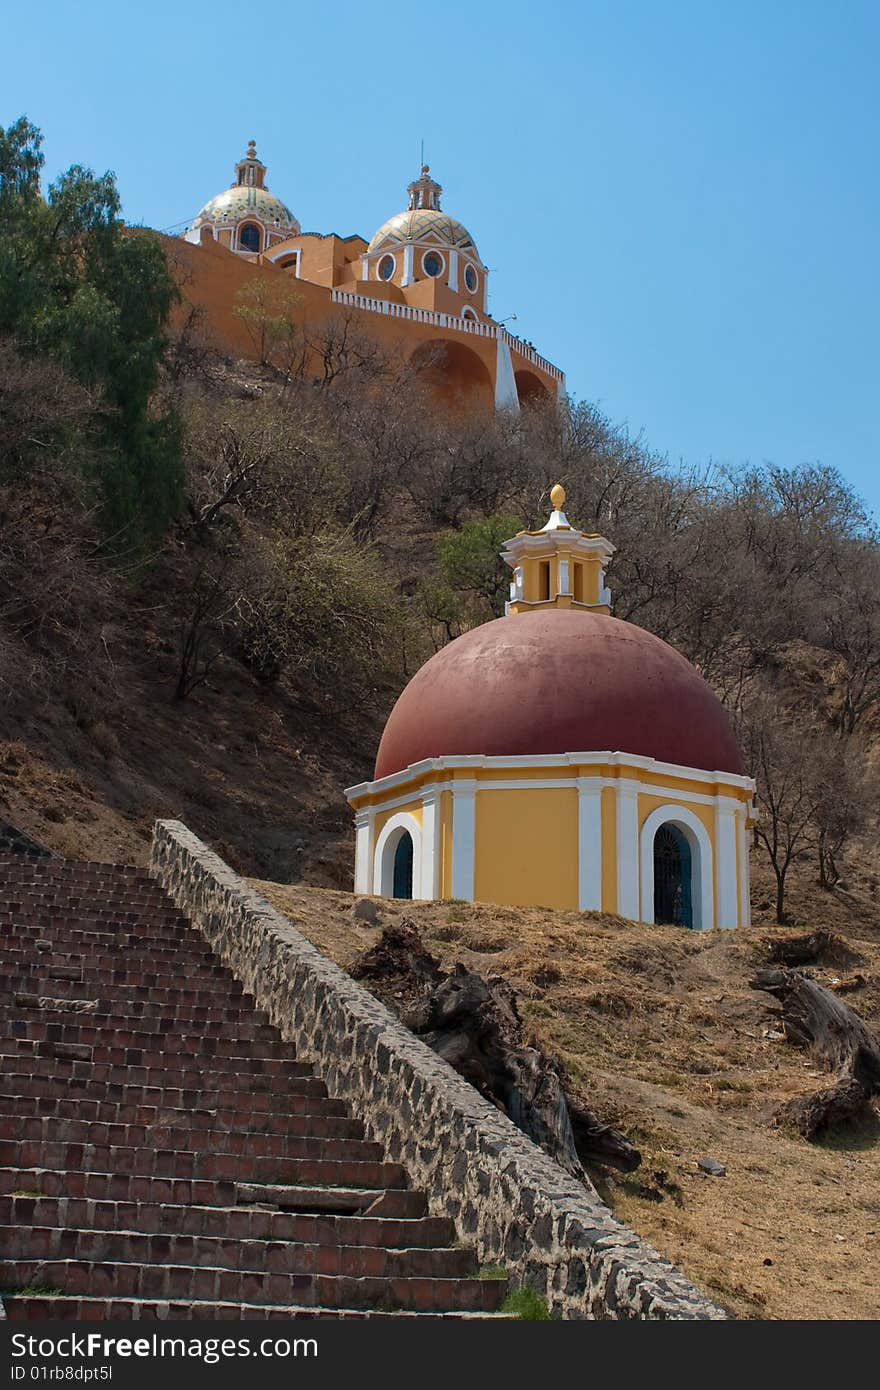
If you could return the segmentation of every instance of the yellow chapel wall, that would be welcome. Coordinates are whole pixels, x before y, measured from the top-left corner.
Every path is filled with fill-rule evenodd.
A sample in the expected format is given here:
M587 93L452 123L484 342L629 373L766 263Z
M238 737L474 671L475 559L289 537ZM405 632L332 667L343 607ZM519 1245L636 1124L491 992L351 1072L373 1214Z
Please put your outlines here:
M416 799L411 802L394 806L389 809L377 809L374 821L374 842L377 840L386 822L400 813L407 813L415 819L420 827L422 826L422 806L421 799Z
M506 790L479 790L476 800L474 867L474 896L476 901L521 906L542 906L578 910L578 802L576 788L510 789Z

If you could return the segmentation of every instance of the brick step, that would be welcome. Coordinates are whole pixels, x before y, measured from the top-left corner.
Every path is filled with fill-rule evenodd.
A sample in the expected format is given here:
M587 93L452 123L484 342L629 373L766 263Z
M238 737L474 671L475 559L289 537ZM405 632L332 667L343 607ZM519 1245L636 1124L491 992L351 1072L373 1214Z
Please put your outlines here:
M0 1198L0 1226L59 1227L69 1230L129 1231L215 1237L226 1239L296 1242L307 1245L324 1244L381 1246L398 1249L450 1246L455 1240L455 1224L447 1217L396 1218L379 1216L296 1212L244 1206L188 1206L151 1202L120 1202L64 1197L20 1197L4 1196ZM404 1192L407 1199L418 1194Z
M79 1104L96 1100L127 1106L142 1105L164 1109L196 1109L261 1117L292 1114L308 1114L346 1117L349 1111L343 1101L327 1097L325 1084L315 1077L302 1077L303 1084L283 1081L271 1089L253 1089L252 1080L236 1089L237 1077L221 1076L211 1085L202 1077L202 1085L181 1086L162 1086L107 1079L102 1074L108 1069L94 1069L88 1063L58 1064L56 1069L44 1075L2 1070L2 1084L6 1092L21 1098L55 1098ZM126 1068L117 1069L125 1076ZM75 1074L79 1068L85 1075Z
M67 894L61 889L10 888L6 885L0 885L3 896L0 900L0 928L23 915L39 914L49 918L73 917L86 922L117 924L143 920L151 926L163 927L169 924L191 929L189 919L161 896L152 899L148 894L125 894L99 898L79 892Z
M112 952L88 953L84 956L68 951L38 953L29 949L13 947L8 948L3 944L0 974L4 977L39 974L48 978L78 978L117 984L143 985L150 988L197 988L222 981L227 984L231 993L242 993L240 984L237 990L229 971L207 952L197 955L181 952L151 953L141 962L123 949Z
M127 948L142 956L148 952L182 951L203 954L204 941L188 925L169 927L163 931L158 930L154 922L94 925L75 918L35 920L28 916L17 915L9 924L0 920L0 940L9 937L22 949L33 947L43 952L53 949L111 951ZM36 942L45 943L37 948Z
M149 1048L169 1035L173 1035L175 1047L194 1052L196 1043L220 1045L224 1050L216 1055L227 1055L225 1049L240 1051L243 1046L252 1047L259 1045L271 1057L289 1056L289 1046L280 1040L278 1030L271 1025L247 1021L234 1031L228 1021L204 1020L199 1030L188 1032L173 1026L181 1021L172 1015L132 1016L122 1012L101 1013L96 1010L72 1011L22 1007L14 1000L0 1009L0 1033L21 1039L81 1042L95 1045L114 1038L117 1046Z
M158 1046L151 1051L143 1048L109 1047L54 1039L40 1040L10 1038L1 1040L0 1069L12 1059L37 1067L40 1061L80 1062L112 1070L121 1069L129 1073L122 1080L135 1081L141 1079L135 1072L149 1073L153 1084L192 1085L192 1077L210 1075L228 1081L235 1078L249 1084L260 1079L296 1079L301 1077L301 1064L281 1056L240 1055L236 1050L214 1049L207 1042L196 1052L170 1052ZM172 1038L175 1046L180 1039Z
M38 915L50 919L75 918L87 923L129 924L143 921L153 927L180 926L191 930L189 920L167 901L144 894L112 895L104 899L81 893L65 894L63 890L33 890L29 888L12 888L2 884L3 899L0 908L0 928L20 918Z
M135 967L145 973L162 973L180 982L179 966L182 961L210 969L211 973L229 975L228 968L219 964L216 957L201 947L197 937L180 937L176 940L149 941L137 933L111 934L106 931L91 933L77 929L64 930L36 928L31 931L10 927L16 936L3 943L3 959L13 963L19 960L46 960L54 956L76 965L109 969L121 965L131 972Z
M47 1126L73 1121L99 1123L109 1126L143 1126L152 1131L161 1126L177 1130L187 1128L197 1132L200 1140L205 1133L215 1129L249 1133L270 1133L278 1135L324 1138L359 1139L365 1136L362 1122L352 1118L315 1112L285 1114L200 1108L120 1104L96 1099L88 1100L53 1095L44 1097L25 1097L0 1093L0 1132L5 1137L15 1137L17 1131L12 1126L22 1126L20 1137L38 1137L25 1127L37 1121Z
M171 1149L165 1150L145 1145L129 1146L0 1139L0 1165L25 1169L41 1167L100 1172L120 1171L140 1176L169 1177L299 1185L345 1186L379 1188L407 1186L406 1177L402 1165L380 1161L322 1157L293 1158ZM348 1141L319 1140L329 1153L331 1146Z
M27 1169L0 1167L0 1195L20 1198L56 1197L118 1202L169 1204L176 1206L242 1207L251 1208L260 1201L265 1208L308 1214L353 1214L363 1211L395 1219L420 1218L427 1215L427 1202L424 1194L403 1189L361 1188L257 1184L220 1179L134 1175L124 1172L92 1172L35 1166ZM333 1205L336 1198L344 1200L345 1205Z
M9 1260L0 1265L0 1275L6 1288L21 1288L42 1285L80 1296L243 1302L335 1308L401 1308L416 1311L497 1311L507 1293L507 1281L470 1278L395 1277L276 1273L205 1266L142 1265L135 1263L107 1264L76 1260Z
M440 1317L447 1321L507 1320L509 1315L499 1312L475 1312L467 1311L439 1312L431 1309L426 1313L403 1309L388 1312L375 1309L351 1309L261 1304L211 1302L198 1300L187 1301L32 1295L7 1295L2 1299L7 1316L12 1321L47 1320L104 1321L215 1321L274 1320L285 1321L303 1319L363 1320L367 1319Z
M450 1247L389 1248L369 1244L343 1245L332 1242L314 1244L170 1233L35 1226L30 1227L0 1226L0 1244L4 1260L71 1260L120 1264L227 1269L293 1275L344 1275L358 1277L463 1279L478 1272L473 1250Z
M69 1020L72 1014L83 1012L91 1021L109 1016L120 1017L127 1026L135 1026L135 1021L146 1020L144 1026L155 1032L156 1028L149 1020L157 1020L164 1024L180 1025L188 1023L196 1025L218 1024L233 1032L233 1025L271 1027L265 1014L254 1009L193 1004L178 1006L129 999L121 991L119 998L87 998L81 993L77 996L36 993L16 990L12 995L12 1002L2 1011L9 1016L21 1017L32 1012L42 1018L57 1022ZM97 1005L80 1011L78 1004ZM277 1029L272 1034L277 1038Z
M226 981L214 974L206 974L201 981L176 978L174 984L155 986L128 980L126 970L98 971L88 969L88 981L81 978L86 972L83 967L64 964L65 975L60 974L61 964L49 968L40 960L28 960L11 970L0 957L0 977L6 992L44 993L68 998L99 997L106 993L108 997L172 1006L179 1004L200 1005L222 1000L244 1008L251 998L235 980Z
M179 1128L162 1123L150 1126L50 1117L31 1117L3 1116L0 1120L0 1142L16 1142L46 1146L83 1145L100 1149L141 1150L147 1148L195 1153L205 1150L214 1155L247 1156L257 1159L275 1157L285 1160L325 1160L376 1162L383 1158L382 1146L371 1140L336 1135L302 1134L283 1134L266 1131L226 1130L216 1125L209 1129L195 1128L189 1124Z
M236 1184L236 1200L239 1205L260 1206L301 1214L369 1215L407 1219L426 1216L428 1211L426 1194L402 1188L375 1189L274 1184L262 1182L241 1181Z

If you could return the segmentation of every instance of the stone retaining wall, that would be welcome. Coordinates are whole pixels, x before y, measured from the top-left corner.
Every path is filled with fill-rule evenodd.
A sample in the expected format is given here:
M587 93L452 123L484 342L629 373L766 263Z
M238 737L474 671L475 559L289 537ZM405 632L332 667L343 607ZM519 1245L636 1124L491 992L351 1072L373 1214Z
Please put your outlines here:
M595 1193L576 1182L408 1030L382 1004L316 948L180 822L160 820L155 827L150 872L250 992L300 1056L312 1060L332 1095L345 1099L391 1160L405 1164L414 1185L427 1192L433 1214L453 1217L460 1239L474 1246L483 1265L504 1265L514 1282L527 1283L546 1298L552 1312L567 1318L719 1319L725 1315L666 1260L615 1219Z

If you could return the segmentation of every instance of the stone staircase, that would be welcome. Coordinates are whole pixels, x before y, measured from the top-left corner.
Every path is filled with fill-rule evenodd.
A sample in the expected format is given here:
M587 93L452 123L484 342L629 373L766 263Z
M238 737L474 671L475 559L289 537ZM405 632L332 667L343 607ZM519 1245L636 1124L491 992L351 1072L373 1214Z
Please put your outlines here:
M430 1315L483 1317L497 1312L507 1292L506 1279L480 1278L473 1251L456 1247L452 1221L428 1216L426 1196L409 1188L404 1168L390 1161L305 1061L299 1058L150 878L133 869L8 855L0 859L0 1288L9 1319L245 1319Z

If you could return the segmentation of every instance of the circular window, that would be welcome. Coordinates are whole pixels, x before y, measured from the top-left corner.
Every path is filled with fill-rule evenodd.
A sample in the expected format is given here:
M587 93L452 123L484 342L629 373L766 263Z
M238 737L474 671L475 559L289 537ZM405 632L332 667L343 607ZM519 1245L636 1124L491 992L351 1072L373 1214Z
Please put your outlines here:
M387 281L391 279L395 271L396 266L394 257L390 255L386 255L380 261L378 265L378 275L380 279Z
M429 252L423 258L423 268L426 274L430 277L435 278L441 275L444 269L444 263L442 257L438 254L434 252Z
M467 265L465 269L464 276L466 286L469 292L474 293L478 287L478 278L473 266Z

